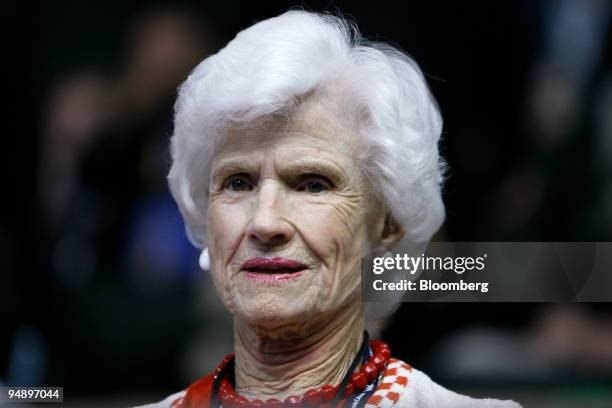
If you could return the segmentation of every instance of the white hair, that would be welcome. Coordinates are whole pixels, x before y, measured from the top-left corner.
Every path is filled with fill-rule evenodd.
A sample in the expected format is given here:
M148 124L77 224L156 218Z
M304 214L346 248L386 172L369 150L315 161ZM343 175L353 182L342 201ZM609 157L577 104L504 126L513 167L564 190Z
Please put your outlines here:
M444 163L438 154L438 143L442 128L442 120L437 105L426 84L423 74L412 59L394 47L364 40L353 25L339 17L293 10L258 23L242 31L218 53L203 60L180 87L175 109L175 127L171 143L172 165L168 177L170 188L185 220L189 237L193 244L201 248L206 248L206 236L209 176L214 146L229 127L248 124L275 114L289 112L307 95L328 90L339 83L345 84L343 101L358 114L360 143L355 158L377 196L406 231L408 242L426 243L441 225L445 212L441 197Z

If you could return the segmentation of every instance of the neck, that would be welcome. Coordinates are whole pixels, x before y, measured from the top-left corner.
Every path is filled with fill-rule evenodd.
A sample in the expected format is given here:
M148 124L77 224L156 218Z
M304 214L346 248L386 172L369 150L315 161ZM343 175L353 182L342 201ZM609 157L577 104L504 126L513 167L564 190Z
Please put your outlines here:
M311 389L316 389L328 384L333 386L339 384L349 368L361 345L363 335L364 323L359 302L354 302L332 316L319 319L317 323L308 325L292 326L273 329L251 325L237 318L234 324L236 365L235 370L237 392L250 399L257 398L263 400L270 398L283 399L291 395L301 395Z

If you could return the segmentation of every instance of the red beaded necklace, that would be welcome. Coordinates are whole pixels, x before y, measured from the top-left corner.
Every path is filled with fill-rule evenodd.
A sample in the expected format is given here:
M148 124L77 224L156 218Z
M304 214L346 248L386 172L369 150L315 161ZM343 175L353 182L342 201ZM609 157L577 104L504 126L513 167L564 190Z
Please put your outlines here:
M224 408L277 407L302 407L307 406L316 407L322 404L332 403L337 396L342 384L335 386L325 385L318 389L307 390L302 396L289 396L283 401L273 398L263 401L258 399L250 400L238 394L233 388L225 370L226 365L234 359L233 353L226 356L216 369L214 375L215 381L221 375L217 398L222 403ZM343 390L341 398L346 398L357 392L363 391L367 384L375 379L385 368L391 355L390 346L379 340L371 340L369 344L373 353L366 363L362 365L358 371L352 373Z

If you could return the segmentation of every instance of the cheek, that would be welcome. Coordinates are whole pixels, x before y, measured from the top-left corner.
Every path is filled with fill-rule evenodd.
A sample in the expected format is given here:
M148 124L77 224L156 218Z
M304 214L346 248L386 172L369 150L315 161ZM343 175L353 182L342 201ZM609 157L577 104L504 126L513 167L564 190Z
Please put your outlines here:
M355 193L348 193L346 194L334 194L323 204L314 207L311 211L316 212L316 215L309 217L310 223L309 227L316 236L320 237L327 248L328 255L354 257L359 255L359 242L363 239L362 234L365 218L365 213L360 195Z
M362 225L365 218L365 209L362 195L353 191L340 193L336 194L336 199L330 202L334 215L338 220L338 222L343 224L344 228L351 233Z
M231 262L232 258L236 252L244 235L246 221L245 212L240 204L234 204L219 201L211 201L208 211L208 248L211 260L211 273L213 277L216 288L229 309L232 309L231 304L232 278Z
M359 281L358 276L363 243L367 239L365 223L365 213L360 194L334 194L324 201L316 202L300 202L300 210L297 214L298 228L307 244L321 261L329 273L324 274L320 277L322 285L332 292L341 291L346 292L347 297L358 285Z
M246 218L245 203L227 203L220 200L210 202L208 213L208 228L209 250L212 260L217 264L227 265L231 260L231 258L237 249L244 235L247 221Z

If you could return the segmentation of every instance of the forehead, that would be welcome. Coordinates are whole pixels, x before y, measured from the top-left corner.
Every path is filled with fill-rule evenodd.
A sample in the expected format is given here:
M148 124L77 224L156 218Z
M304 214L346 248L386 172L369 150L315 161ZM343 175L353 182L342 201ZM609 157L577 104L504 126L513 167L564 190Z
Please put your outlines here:
M219 142L215 151L215 158L238 153L253 152L261 149L273 147L287 147L291 151L315 150L324 153L342 154L351 157L358 138L355 124L342 111L340 104L328 98L318 97L310 97L296 107L289 116L276 115L251 127L229 129Z

